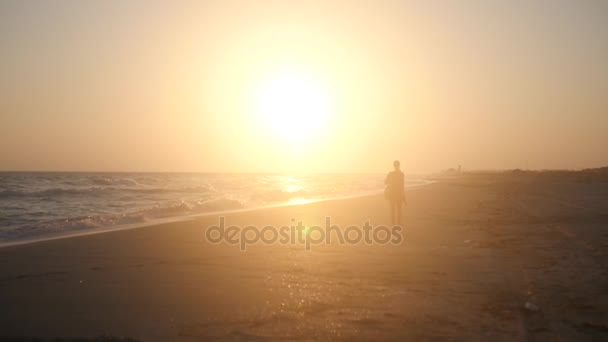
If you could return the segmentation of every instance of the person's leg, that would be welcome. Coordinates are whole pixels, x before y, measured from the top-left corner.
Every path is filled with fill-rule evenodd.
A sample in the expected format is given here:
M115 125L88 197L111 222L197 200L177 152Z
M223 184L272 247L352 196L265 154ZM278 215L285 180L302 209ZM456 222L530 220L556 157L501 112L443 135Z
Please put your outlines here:
M395 224L395 205L394 201L390 200L389 202L390 210L391 224Z
M396 210L396 219L397 225L401 225L401 209L402 207L401 202L395 202Z

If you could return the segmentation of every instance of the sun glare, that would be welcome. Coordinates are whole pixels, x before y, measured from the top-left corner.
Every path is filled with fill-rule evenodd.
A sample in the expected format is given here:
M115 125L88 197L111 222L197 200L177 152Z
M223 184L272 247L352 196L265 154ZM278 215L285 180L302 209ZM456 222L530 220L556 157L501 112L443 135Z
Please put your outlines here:
M263 125L271 128L273 134L277 134L287 141L302 141L302 133L309 137L319 134L326 124L328 117L331 113L332 101L327 85L322 80L312 73L301 70L288 69L277 72L264 79L256 88L255 102L257 115Z

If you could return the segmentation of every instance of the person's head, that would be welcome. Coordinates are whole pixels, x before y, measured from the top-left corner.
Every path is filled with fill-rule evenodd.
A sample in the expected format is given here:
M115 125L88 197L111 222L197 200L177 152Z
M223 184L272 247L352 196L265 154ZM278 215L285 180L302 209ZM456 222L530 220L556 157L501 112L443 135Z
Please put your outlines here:
M400 168L400 162L397 160L396 159L393 163L394 168L395 170L399 170Z

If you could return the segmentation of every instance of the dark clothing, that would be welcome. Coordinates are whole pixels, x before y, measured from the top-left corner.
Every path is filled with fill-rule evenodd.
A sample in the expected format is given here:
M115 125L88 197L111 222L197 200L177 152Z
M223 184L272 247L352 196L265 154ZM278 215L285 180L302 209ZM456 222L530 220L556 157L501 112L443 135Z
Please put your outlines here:
M386 185L385 196L388 201L400 203L403 202L405 198L404 187L404 174L400 171L394 170L396 171L389 172L386 178L385 183Z

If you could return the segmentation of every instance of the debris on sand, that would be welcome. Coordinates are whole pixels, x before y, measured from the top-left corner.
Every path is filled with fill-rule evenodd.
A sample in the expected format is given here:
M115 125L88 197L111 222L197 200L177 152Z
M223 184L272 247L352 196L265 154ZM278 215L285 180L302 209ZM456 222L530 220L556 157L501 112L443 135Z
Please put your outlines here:
M524 308L529 311L535 312L539 311L540 308L536 305L530 302L526 302L524 305Z

